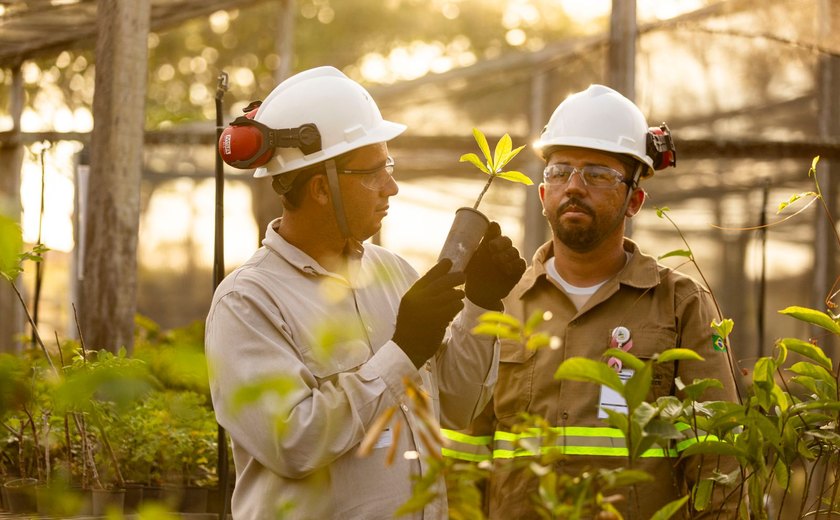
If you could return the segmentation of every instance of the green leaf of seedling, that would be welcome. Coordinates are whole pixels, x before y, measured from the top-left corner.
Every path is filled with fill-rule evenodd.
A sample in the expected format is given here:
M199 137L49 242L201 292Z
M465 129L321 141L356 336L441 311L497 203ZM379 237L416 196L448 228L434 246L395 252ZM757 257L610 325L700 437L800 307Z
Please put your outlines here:
M660 218L664 218L666 212L670 211L670 207L664 207L660 208L655 208L657 217Z
M608 425L619 430L624 433L625 437L626 437L629 426L628 417L623 413L615 411L610 409L604 408L603 410L607 415L607 421Z
M644 363L642 369L636 370L633 375L625 384L625 398L630 410L634 410L644 401L650 390L652 379L652 363Z
M795 338L784 338L778 341L778 346L797 353L812 360L822 367L829 371L833 370L832 360L826 356L823 350L817 346L811 343Z
M808 362L797 362L789 368L790 371L799 375L811 377L818 381L827 384L833 394L836 390L836 382L832 374L822 367Z
M722 383L716 379L698 379L689 385L685 386L682 390L688 398L694 401L699 401L703 393L710 388L723 388Z
M641 370L644 367L645 363L631 353L615 348L611 348L604 352L604 358L615 357L621 361L622 365L635 371Z
M728 456L732 456L736 457L744 454L734 446L725 442L714 440L709 440L707 441L701 441L687 447L682 453L682 457L687 457L691 455L699 454Z
M825 313L813 309L796 306L791 306L778 312L780 313L791 316L797 319L823 328L834 334L840 335L840 323Z
M604 385L623 395L624 391L624 386L615 371L604 363L581 357L573 357L564 361L557 369L554 375L554 379L563 379L575 381L589 382Z
M461 156L459 162L469 162L485 173L490 174L490 172L485 164L480 160L476 154L472 153L468 153Z
M732 331L734 327L734 321L731 319L724 319L720 321L713 320L710 325L713 330L720 336L724 338L728 338Z
M507 180L527 185L533 185L533 181L526 175L518 171L509 171L498 174L498 177Z
M488 165L492 165L492 155L491 157L489 146L485 136L479 129L473 127L473 134L476 141L485 158Z
M693 505L695 510L702 511L706 510L711 500L713 485L713 481L703 479L693 489L694 500Z
M702 361L705 359L692 349L680 348L672 348L665 350L656 357L656 363L662 363L686 360Z
M529 336L526 342L526 349L531 350L536 350L551 345L551 339L549 335L545 333L536 333Z
M809 175L810 176L811 174L816 172L817 165L820 159L820 158L819 154L812 159L812 163L810 168Z
M512 150L503 157L502 157L500 161L496 166L500 170L509 163L512 159L516 157L521 150L525 148L525 144Z
M493 311L488 311L479 316L479 323L495 323L504 324L515 330L519 330L522 328L522 324L518 319L503 312Z
M495 148L493 160L493 173L499 173L502 167L501 163L503 158L511 152L512 146L512 142L509 134L505 133L499 140Z
M810 197L818 197L817 193L813 192L804 192L792 195L788 200L780 203L777 209L777 214L781 213L785 209L793 204L803 198Z
M472 335L482 335L494 337L498 337L502 339L518 340L520 336L518 332L513 330L507 325L496 323L495 324L489 323L480 323L471 330Z
M688 499L688 496L684 496L667 504L656 512L651 518L651 520L667 520L673 517L682 507Z
M690 259L692 258L692 254L689 250L680 249L676 250L673 250L664 254L659 256L658 259L660 260L671 257L685 257Z
M621 469L612 474L612 478L609 481L609 488L617 488L645 482L651 482L654 480L652 475L644 471L638 470L629 470Z
M536 327L543 323L547 319L552 315L548 312L546 312L539 310L532 313L525 323L524 328L524 334L528 335L532 334Z

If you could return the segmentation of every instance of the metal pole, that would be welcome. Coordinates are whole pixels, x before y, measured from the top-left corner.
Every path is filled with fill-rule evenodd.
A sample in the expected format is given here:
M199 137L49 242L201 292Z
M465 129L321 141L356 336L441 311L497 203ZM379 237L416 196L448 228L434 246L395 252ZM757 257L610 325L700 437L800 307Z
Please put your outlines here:
M223 71L219 74L215 100L216 124L216 140L214 144L215 162L215 194L214 237L213 288L216 289L224 277L224 234L223 225L224 217L223 213L224 203L224 171L222 159L217 146L223 130L223 97L228 88L228 74ZM218 424L217 441L217 470L221 499L218 516L219 520L225 520L228 512L228 476L229 468L226 433L222 426Z

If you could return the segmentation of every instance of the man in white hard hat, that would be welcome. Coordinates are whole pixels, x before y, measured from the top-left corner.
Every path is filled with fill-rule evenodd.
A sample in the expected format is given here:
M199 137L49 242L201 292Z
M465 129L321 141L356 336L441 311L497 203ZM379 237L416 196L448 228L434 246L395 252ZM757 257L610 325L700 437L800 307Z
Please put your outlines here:
M506 312L524 321L536 311L548 311L539 330L554 338L553 346L531 351L517 342L502 340L499 378L492 402L467 433L463 443L448 450L472 460L493 460L494 468L486 489L486 505L491 519L543 519L537 512L539 479L528 465L536 452L557 455L549 470L573 477L603 469L628 468L628 451L621 431L607 426L605 408L627 414L626 404L616 393L588 382L554 379L555 371L564 360L577 356L599 361L610 346L620 348L646 361L670 348L692 349L706 360L654 363L651 392L646 399L679 394L677 378L686 384L701 378L719 379L723 387L707 390L702 399L738 401L730 359L709 324L720 318L709 292L691 278L659 264L624 236L626 220L640 211L646 195L637 183L662 168L675 165L675 152L668 127L649 128L640 110L631 101L609 87L594 85L570 96L556 108L536 145L545 161L544 178L538 192L553 237L535 253L532 264L505 301ZM611 505L627 519L647 519L666 504L687 494L691 484L715 470L732 471L732 464L716 469L716 457L707 457L702 468L699 457L678 458L682 450L695 441L687 434L669 451L653 445L631 468L652 474L652 482L605 492L623 497ZM544 418L552 434L542 437L516 428L524 412ZM726 491L718 485L708 509L713 517L723 508L720 518L732 518L738 494L726 505L721 504ZM608 363L626 381L634 372L615 358ZM706 517L694 510L686 515L692 518Z
M279 84L256 110L234 121L220 141L220 151L228 162L242 168L258 166L255 177L271 176L284 208L284 216L270 223L261 248L217 287L206 323L206 350L211 373L211 393L218 420L230 435L237 476L231 510L235 519L389 519L412 495L413 479L427 474L431 445L423 440L428 423L406 395L406 380L430 397L432 415L446 428L465 428L490 398L497 373L498 343L469 333L486 309L502 310L501 300L521 277L526 262L494 223L463 273L450 271L451 261L443 260L421 277L401 258L383 248L364 242L378 231L398 188L392 175L395 167L386 143L403 132L406 126L384 120L368 91L333 67L321 67L302 72ZM446 518L445 493L438 484L436 497L409 518ZM357 456L360 443L372 429L374 442L368 457ZM386 413L394 413L387 428L377 432L376 421ZM236 396L243 389L261 396L243 401Z

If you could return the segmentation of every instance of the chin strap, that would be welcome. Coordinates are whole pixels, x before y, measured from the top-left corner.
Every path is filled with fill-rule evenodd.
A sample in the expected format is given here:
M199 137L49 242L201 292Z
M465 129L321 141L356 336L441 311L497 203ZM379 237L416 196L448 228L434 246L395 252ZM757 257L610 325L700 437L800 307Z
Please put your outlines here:
M347 222L346 216L343 205L343 200L341 194L338 176L334 160L331 159L324 162L334 211L338 226L343 238L348 239L352 238Z

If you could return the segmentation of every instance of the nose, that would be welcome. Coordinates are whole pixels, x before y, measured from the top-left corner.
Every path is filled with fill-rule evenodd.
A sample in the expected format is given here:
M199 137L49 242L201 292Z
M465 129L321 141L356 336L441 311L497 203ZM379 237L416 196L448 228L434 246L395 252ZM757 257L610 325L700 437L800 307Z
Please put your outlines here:
M586 191L587 187L586 183L581 172L576 167L570 175L569 179L566 185L565 190L566 192L573 191L581 192Z
M385 196L389 197L397 195L399 191L399 187L394 177L391 174L387 183L383 188L382 192Z

